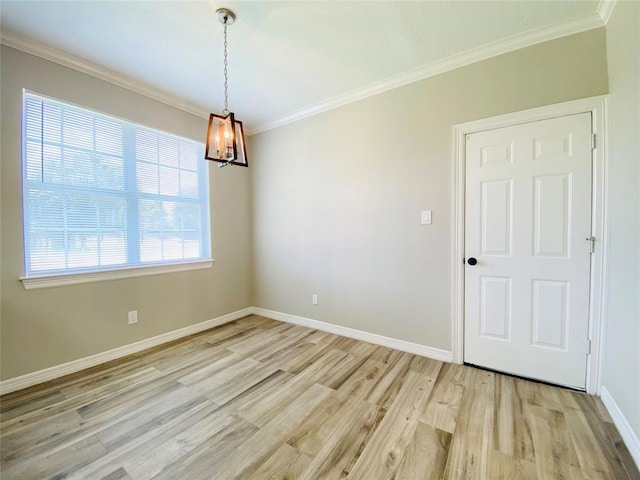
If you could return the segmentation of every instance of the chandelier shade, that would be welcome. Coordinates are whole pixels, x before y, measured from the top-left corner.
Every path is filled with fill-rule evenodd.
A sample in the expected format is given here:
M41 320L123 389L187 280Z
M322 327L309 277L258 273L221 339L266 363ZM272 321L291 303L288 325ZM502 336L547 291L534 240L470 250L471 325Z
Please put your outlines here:
M228 106L228 57L227 26L233 24L236 18L233 12L225 8L219 8L216 12L217 19L224 25L224 108L221 115L211 113L207 132L205 151L205 159L217 162L219 167L234 165L248 167L245 138L242 122L235 119L234 113L229 111Z
M222 165L228 164L247 167L248 165L243 125L241 121L235 120L235 115L231 112L227 115L210 114L205 151L205 159L218 162Z

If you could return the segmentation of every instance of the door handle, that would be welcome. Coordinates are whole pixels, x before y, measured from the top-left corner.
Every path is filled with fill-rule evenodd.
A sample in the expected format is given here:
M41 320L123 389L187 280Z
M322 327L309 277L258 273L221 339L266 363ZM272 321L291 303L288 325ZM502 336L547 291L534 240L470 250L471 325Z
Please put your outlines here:
M477 259L473 257L469 257L467 260L467 263L471 266L473 266L477 264Z

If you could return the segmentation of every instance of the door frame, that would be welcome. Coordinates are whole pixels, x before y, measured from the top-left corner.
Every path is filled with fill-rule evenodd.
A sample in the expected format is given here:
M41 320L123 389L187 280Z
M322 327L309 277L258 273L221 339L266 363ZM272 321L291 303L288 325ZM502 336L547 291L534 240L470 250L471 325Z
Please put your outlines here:
M603 95L520 111L459 124L453 125L453 155L454 163L453 186L453 222L454 242L452 260L452 354L453 362L461 364L464 360L464 320L465 276L464 263L465 213L466 135L473 133L581 113L592 113L592 130L595 135L595 146L593 150L592 173L592 230L591 235L595 237L595 252L591 256L589 323L588 338L591 342L591 354L587 356L586 390L589 394L600 395L602 365L604 349L604 337L606 290L607 238L608 224L606 215L608 158L607 151L607 96Z

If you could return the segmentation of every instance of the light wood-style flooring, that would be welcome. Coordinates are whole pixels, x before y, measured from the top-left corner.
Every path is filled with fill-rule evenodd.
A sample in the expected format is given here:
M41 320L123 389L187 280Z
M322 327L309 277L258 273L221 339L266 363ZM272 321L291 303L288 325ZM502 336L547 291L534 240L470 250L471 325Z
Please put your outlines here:
M1 480L20 479L236 479L486 479L636 479L640 476L600 400L588 395L460 365L448 364L355 340L253 316L104 365L0 398Z

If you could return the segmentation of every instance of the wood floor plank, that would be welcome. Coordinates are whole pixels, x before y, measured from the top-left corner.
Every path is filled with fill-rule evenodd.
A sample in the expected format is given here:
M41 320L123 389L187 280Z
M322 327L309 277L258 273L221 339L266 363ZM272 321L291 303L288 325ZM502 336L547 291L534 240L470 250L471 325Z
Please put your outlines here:
M304 421L300 422L293 428L288 437L286 443L294 448L298 451L305 454L310 457L314 457L326 442L330 434L336 427L336 423L343 423L347 420L339 412L344 413L345 400L336 395L329 395L325 400L315 408L309 412ZM356 414L352 408L346 408L350 414Z
M263 361L274 356L278 356L281 352L290 350L288 349L302 341L306 341L310 334L309 330L303 327L295 326L286 332L286 334L281 334L280 339L264 346L251 355L251 357L259 361Z
M325 371L322 375L318 376L317 382L333 389L338 389L363 365L366 360L366 358L348 353L333 369Z
M406 374L401 388L382 421L350 473L348 478L359 479L367 479L374 478L382 480L393 477L400 464L404 451L414 434L422 412L426 406L433 384L428 382L429 378L410 369Z
M268 326L258 329L244 331L240 336L217 342L216 346L220 348L225 348L234 351L234 353L242 354L247 356L256 351L259 351L260 347L269 344L274 340L278 338L280 333L285 332L292 327L287 324L269 324Z
M370 359L376 361L384 363L389 363L389 359L394 352L398 352L390 347L378 346L375 351L371 354Z
M29 413L43 409L60 402L64 401L67 397L58 390L47 392L42 394L36 391L30 394L25 394L24 400L13 394L12 398L3 399L0 408L2 411L0 414L0 420L3 425L14 419L25 415Z
M114 412L118 412L141 406L150 398L155 397L160 397L171 394L174 391L182 388L182 385L174 381L168 381L167 377L161 376L149 382L142 382L133 386L132 388L125 389L85 405L78 408L77 412L86 420L107 416Z
M264 356L261 360L263 364L272 366L285 371L289 371L293 368L287 366L292 362L298 359L303 355L307 355L311 352L315 352L316 358L322 355L327 346L318 347L318 345L307 341L308 337L291 344L286 350L281 350L271 353L267 356Z
M637 468L636 464L625 444L619 432L613 423L604 422L604 427L610 440L615 448L622 463L627 473L628 478L631 480L640 480L640 473Z
M373 360L370 358L364 362L341 384L337 390L338 394L343 398L350 401L358 401L367 397L379 382L381 378L387 371L388 365L378 361Z
M196 370L192 370L178 377L177 380L184 385L190 385L207 379L218 372L236 364L245 358L226 349L220 349L218 355L214 358L209 359L202 367Z
M531 434L531 430L525 410L526 406L516 391L516 382L521 380L503 375L497 375L495 389L494 448L499 451L514 458L523 460L533 464L535 460L533 441Z
M76 398L84 393L98 392L103 393L110 390L121 388L122 383L139 381L140 377L149 375L159 374L158 370L145 368L139 361L133 361L128 357L119 364L111 362L105 364L104 371L97 370L94 366L85 376L81 376L77 373L46 383L39 392L36 387L24 390L25 396L21 403L15 403L12 398L21 399L11 394L3 396L0 408L3 412L0 428L8 430L13 424L24 423L27 419L37 417L39 412L43 411L50 412L62 403L66 402L71 398Z
M136 357L132 355L93 367L41 384L18 391L3 395L0 404L0 412L6 413L10 410L14 409L16 405L22 408L29 407L37 407L42 408L45 406L37 400L52 395L61 396L63 390L70 386L91 381L97 377L108 376L114 372L123 371L127 372L139 368L144 368ZM7 420L7 416L0 416L5 418L1 421Z
M128 384L140 382L143 378L151 377L160 374L156 366L152 367L146 365L142 362L129 362L117 368L110 369L101 376L98 372L87 379L81 379L61 388L60 391L66 399L75 398L79 396L86 396L100 394L111 391L119 389Z
M443 478L453 480L457 479L480 480L489 478L491 455L493 448L494 392L494 373L473 369L465 387L462 398Z
M61 400L44 408L34 410L30 410L26 413L20 416L7 421L0 427L3 434L8 435L15 431L36 423L48 420L56 415L65 413L93 403L111 396L117 392L127 389L145 381L160 377L162 373L154 368L144 368L146 369L137 371L126 377L115 380L95 390L87 392Z
M230 458L234 458L237 451L248 439L258 431L257 427L239 418L234 418L234 422L217 433L202 443L198 447L164 469L152 478L156 480L173 480L178 479L201 480L211 480L213 475L223 475L227 473L223 465ZM231 475L225 478L233 478Z
M121 467L101 478L101 480L133 480L128 474L124 468Z
M258 470L253 473L238 477L247 480L252 479L289 480L299 479L312 459L301 453L289 445L285 443L270 457L262 464Z
M255 316L252 315L214 328L200 333L198 336L202 341L215 345L224 340L247 332L255 332L273 323L263 317Z
M209 415L204 417L197 423L182 431L171 432L162 439L156 438L153 447L138 451L129 456L123 463L124 468L134 480L147 480L152 478L157 474L186 455L223 429L228 427L236 422L235 417L219 415Z
M313 459L305 471L301 475L299 480L311 480L320 478L335 479L347 477L361 454L364 448L384 417L386 411L375 405L365 402L344 402L332 421L319 426L309 437L321 440L314 445L319 445L320 449L309 447L315 443L305 438L304 448L316 453L311 455Z
M1 461L5 464L9 463L16 457L20 455L25 455L31 447L52 438L58 437L67 432L75 430L82 425L83 421L82 417L74 410L70 410L58 415L51 417L45 418L40 422L2 436L2 448Z
M514 378L517 392L521 399L528 404L542 407L550 410L561 411L566 407L566 400L561 397L560 393L567 391L559 388L544 384L534 382L518 378Z
M283 370L293 374L297 374L305 370L321 358L331 350L330 346L323 343L314 344L310 347L280 366Z
M237 416L241 416L246 412L251 411L258 405L268 405L269 399L277 398L278 394L282 392L287 388L287 384L294 378L291 374L278 370L268 377L253 385L243 392L229 401L219 408L218 414L227 414Z
M409 364L412 356L396 350L388 362L389 367L380 379L367 397L367 401L375 404L387 409L394 399L401 387L404 376L409 369Z
M257 335L252 335L227 346L228 349L240 355L247 356L251 356L287 338L285 334L293 328L291 325L283 324L279 326L269 329L264 332Z
M426 408L422 416L421 421L436 428L450 433L454 432L460 404L465 387L464 380L464 367L460 365L450 364L445 364L442 368L439 376Z
M203 360L207 360L212 362L223 356L230 354L227 350L220 349L206 342L202 342L196 345L192 345L180 352L176 352L172 355L151 361L145 361L144 363L157 369L164 372L168 372L178 370Z
M334 349L339 350L347 353L351 353L351 349L357 345L358 341L352 338L343 337L339 336L335 336L333 340L329 345Z
M564 413L535 405L526 406L535 452L535 462L538 475L542 478L571 478L571 466L579 466L578 460Z
M172 364L171 359L177 358L185 354L189 354L195 352L199 349L203 349L207 348L207 344L201 338L194 336L190 336L173 341L163 348L163 344L151 349L143 355L135 354L141 363L145 365L151 365L158 366L167 363Z
M326 378L347 355L346 353L334 350L330 350L315 362L308 368L293 377L282 389L275 391L258 402L246 408L241 408L238 414L248 421L260 427L264 425L290 404L297 397L317 382L319 378Z
M63 478L66 476L65 471L74 467L75 465L90 462L99 458L107 452L106 448L102 445L98 439L94 437L89 437L74 443L64 448L62 451L36 457L30 457L19 463L16 463L8 468L2 467L2 480L17 480L50 478L54 477Z
M439 480L443 474L447 459L452 435L448 432L443 431L418 421L414 437L405 450L395 477L401 479L412 479Z
M184 410L180 415L175 416L135 437L129 439L123 443L111 445L107 453L94 462L84 465L78 465L69 472L68 478L76 480L95 478L100 478L109 474L118 468L123 466L129 458L134 457L139 453L143 456L146 451L156 448L156 442L161 443L178 434L184 429L198 423L209 416L213 416L217 406L208 402L204 402L191 406L188 410Z
M326 339L331 335L330 333L317 330L314 330L310 335L307 340L308 342L316 344Z
M159 422L170 422L174 416L178 415L185 405L189 407L204 403L204 399L197 399L194 393L180 386L176 386L168 394L165 390L153 397L147 397L144 402L137 402L130 405L125 404L118 411L117 415L106 414L83 421L78 425L72 425L56 435L47 437L36 443L30 443L28 448L24 449L21 453L28 458L44 458L48 455L62 451L76 443L87 438L96 437L103 443L109 446L120 443L121 440L139 436L146 431L155 429ZM19 462L19 458L13 456L4 460L4 465L11 466Z
M619 478L626 479L626 477L615 477L609 474L587 468L581 467L571 466L570 475L571 480L618 480Z
M225 368L218 371L194 383L188 385L190 389L203 395L222 405L244 391L251 386L259 382L276 371L273 367L265 366L259 362L250 358L247 358L230 364Z
M266 459L270 457L285 440L297 423L305 418L311 411L331 394L331 389L318 384L314 384L295 399L284 409L261 428L245 442L235 450L234 454L224 458L209 478L213 480L218 479L224 480L253 474Z
M393 349L252 315L157 347L0 398L0 478L12 480L70 479L79 480L346 479L390 479L515 480L542 479L640 480L640 474L602 402L593 396L462 365L448 364Z
M107 427L94 430L95 434L106 447L110 448L128 442L131 438L136 438L148 431L155 429L158 425L176 418L200 404L207 403L205 399L192 390L183 387L159 398L148 399L148 401L129 415L124 417L119 422L113 423Z
M584 469L594 470L606 474L611 475L613 472L593 432L583 411L568 409L563 412L567 420L568 427L571 432L571 436L580 465Z
M588 395L572 391L572 395L582 411L592 433L597 443L597 447L606 458L606 464L614 478L626 478L630 475L627 466L628 462L624 462L624 452L620 452L619 447L610 436L605 424L602 419L594 398Z
M494 450L491 454L489 474L489 479L494 480L536 480L543 477L538 477L535 464L528 461L513 457L500 451Z
M367 342L357 341L349 350L349 354L350 353L357 356L364 356L369 357L377 350L378 346Z

